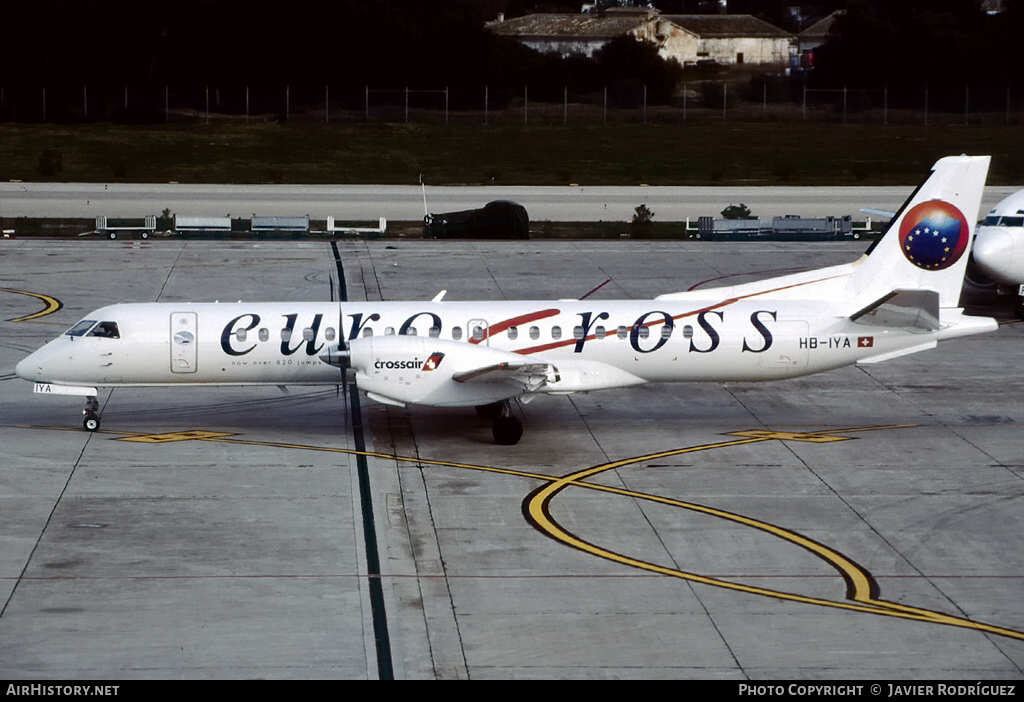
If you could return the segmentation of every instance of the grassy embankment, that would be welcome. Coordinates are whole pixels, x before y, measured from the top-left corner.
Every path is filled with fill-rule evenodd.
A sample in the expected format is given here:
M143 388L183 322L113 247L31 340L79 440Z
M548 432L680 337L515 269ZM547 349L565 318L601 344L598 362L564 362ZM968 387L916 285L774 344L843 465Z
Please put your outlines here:
M72 126L0 125L0 180L101 182L284 183L352 183L417 184L421 173L428 184L626 185L643 183L651 185L904 185L918 182L929 166L940 156L962 153L993 155L990 184L1014 185L1024 181L1024 145L1019 126L956 126L800 124L635 124L544 126L401 124L258 124L123 126L104 124Z
M989 184L1015 185L1024 182L1024 145L1019 126L859 125L771 123L714 124L500 125L256 123L220 125L121 126L108 124L74 125L0 125L0 180L98 182L417 184L421 174L427 184L566 185L904 185L916 183L938 157L956 153L992 154ZM621 225L595 225L584 231L561 232L557 223L534 224L540 236L620 236ZM664 222L634 235L674 238L683 234ZM80 229L88 222L75 223L69 229Z

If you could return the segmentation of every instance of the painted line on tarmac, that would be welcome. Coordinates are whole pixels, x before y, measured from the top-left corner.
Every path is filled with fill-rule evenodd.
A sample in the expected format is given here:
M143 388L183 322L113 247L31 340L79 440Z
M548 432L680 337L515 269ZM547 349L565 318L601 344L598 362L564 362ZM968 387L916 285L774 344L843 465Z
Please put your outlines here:
M359 489L359 502L362 515L365 556L367 562L368 580L377 660L378 678L385 680L394 680L393 661L382 581L378 539L376 532L369 470L365 450L366 446L359 392L354 379L349 390L347 379L343 375L340 379L349 398L350 406L349 419L355 446L356 470ZM336 242L332 241L331 245L338 277L339 304L349 302L343 262ZM343 317L339 307L339 318Z
M740 592L805 604L972 629L1024 641L1024 632L881 599L878 583L868 570L838 551L786 528L725 510L627 489L585 482L590 478L612 470L668 457L770 441L793 441L824 443L852 440L848 433L909 428L916 425L885 425L804 432L757 430L731 432L732 439L708 444L672 449L608 462L558 476L519 470L345 448L249 440L230 433L199 430L149 434L101 430L97 433L126 435L116 440L160 444L191 440L346 454L413 465L417 467L435 466L514 476L544 482L522 501L523 514L530 524L555 541L598 557L647 572ZM561 525L551 516L550 505L553 499L568 488L583 488L662 504L725 520L761 531L797 546L822 559L837 571L846 583L846 601L834 600L744 584L664 566L610 550L582 539ZM58 427L31 427L53 429Z
M541 531L555 540L572 547L608 560L652 572L727 589L808 604L974 629L1024 641L1024 632L973 621L922 608L908 606L882 600L877 583L868 571L839 552L790 530L765 522L715 508L613 487L588 484L581 481L613 469L651 460L682 454L774 440L809 441L817 443L849 439L834 434L909 427L913 425L886 426L854 428L824 432L776 432L760 430L732 433L743 438L712 444L676 449L610 462L574 472L537 489L523 501L524 515ZM587 542L565 529L550 515L550 501L567 487L584 487L656 502L724 519L760 530L783 539L819 556L839 571L847 584L847 603L736 583L684 571L636 559Z
M38 312L19 317L6 320L12 322L24 322L36 319L56 312L62 308L62 302L55 298L43 294L7 288L0 288L0 292L4 292L29 296L43 301L45 305L44 309Z

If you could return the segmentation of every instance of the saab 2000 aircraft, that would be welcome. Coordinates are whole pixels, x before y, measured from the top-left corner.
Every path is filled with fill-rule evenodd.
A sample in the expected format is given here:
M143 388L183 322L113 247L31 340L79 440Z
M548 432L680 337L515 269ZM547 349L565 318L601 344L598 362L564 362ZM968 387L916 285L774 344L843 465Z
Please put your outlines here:
M522 422L511 414L512 400L525 402L541 394L564 394L632 386L655 381L753 381L792 378L859 363L874 363L933 348L938 341L997 329L994 319L965 316L958 302L990 158L961 156L942 159L896 215L887 232L859 261L736 286L660 295L651 300L453 302L439 294L432 302L176 303L119 304L100 308L18 364L16 374L35 383L35 392L86 396L85 429L99 428L97 387L259 384L341 384L349 376L373 400L391 404L478 408L482 415L493 411L495 441L514 445L522 435Z

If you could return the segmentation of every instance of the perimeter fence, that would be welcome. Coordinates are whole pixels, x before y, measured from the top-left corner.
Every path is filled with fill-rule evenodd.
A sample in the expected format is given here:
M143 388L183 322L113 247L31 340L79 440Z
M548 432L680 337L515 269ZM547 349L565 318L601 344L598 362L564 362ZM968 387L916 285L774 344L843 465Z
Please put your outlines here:
M798 122L868 124L1024 124L1024 90L1016 96L1010 88L948 86L893 90L888 88L811 89L791 82L753 81L741 84L724 80L705 80L680 84L669 101L655 101L647 87L636 82L621 82L598 90L582 91L566 85L560 88L526 86L518 88L483 86L472 88L434 87L230 86L148 86L0 87L0 122L77 124L94 122L187 124L257 122L509 124L541 125L621 123L740 122Z

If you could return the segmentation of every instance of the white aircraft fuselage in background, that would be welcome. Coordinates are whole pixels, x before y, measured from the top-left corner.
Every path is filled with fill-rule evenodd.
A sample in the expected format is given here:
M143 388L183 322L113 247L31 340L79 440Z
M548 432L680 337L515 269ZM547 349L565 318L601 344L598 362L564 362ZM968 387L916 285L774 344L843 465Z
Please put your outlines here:
M994 319L963 316L958 301L989 161L988 157L952 157L939 161L929 179L913 194L870 254L852 263L742 285L663 295L650 300L563 300L468 302L436 300L428 302L340 302L139 303L105 306L18 364L16 374L36 383L36 391L89 396L86 428L98 427L95 399L98 386L127 386L267 384L340 384L349 373L370 398L387 403L458 407L503 404L502 416L495 421L495 438L501 443L515 443L522 427L509 413L509 401L544 394L571 393L666 381L774 380L816 373L857 363L877 362L934 347L938 341L996 329Z
M993 207L978 228L972 254L976 269L982 273L982 284L986 279L996 285L1002 293L1017 294L1018 316L1024 319L1024 189L1012 194Z

